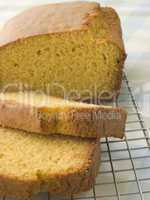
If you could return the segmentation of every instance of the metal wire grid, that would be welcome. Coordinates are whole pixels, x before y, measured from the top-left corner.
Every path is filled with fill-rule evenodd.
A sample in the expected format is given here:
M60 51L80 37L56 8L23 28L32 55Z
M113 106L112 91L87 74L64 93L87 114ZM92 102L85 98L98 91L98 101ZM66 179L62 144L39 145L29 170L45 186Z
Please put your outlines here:
M101 141L102 151L102 155L101 167L97 178L95 184L91 190L78 196L74 196L66 198L62 198L52 197L47 193L37 195L32 198L34 200L47 200L65 199L76 200L150 200L150 139L149 130L145 126L144 122L133 95L131 88L125 74L123 80L123 85L120 96L117 102L115 102L116 106L122 106L128 110L128 116L127 120L125 138L122 140L112 138L110 139L106 138ZM4 197L2 199L4 200L9 199Z
M71 197L70 199L79 200L150 200L150 135L149 131L145 126L141 113L140 113L128 81L126 75L124 75L122 88L120 96L115 104L116 106L120 106L125 108L128 112L128 116L126 126L126 130L125 137L123 140L111 138L112 139L106 138L101 141L102 151L102 156L101 167L97 178L94 187L88 192L82 194L78 196ZM55 200L52 197L48 199Z

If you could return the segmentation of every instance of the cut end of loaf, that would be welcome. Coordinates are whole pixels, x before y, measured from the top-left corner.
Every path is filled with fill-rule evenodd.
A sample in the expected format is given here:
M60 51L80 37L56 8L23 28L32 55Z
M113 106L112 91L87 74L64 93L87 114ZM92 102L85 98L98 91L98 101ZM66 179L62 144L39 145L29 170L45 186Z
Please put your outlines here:
M55 32L53 29L51 34L48 30L45 32L40 32L43 27L44 26L48 27L49 20L42 15L41 10L47 10L46 6L33 9L33 13L36 14L41 15L41 19L43 22L43 26L39 25L35 32L29 33L25 31L16 33L17 37L12 41L9 34L14 32L9 29L16 27L13 24L20 28L23 18L28 17L33 14L30 10L22 14L20 18L16 18L6 25L2 31L6 34L1 34L1 38L5 37L8 32L8 44L0 47L0 74L1 78L0 83L1 88L5 88L9 87L8 84L16 86L13 87L27 87L28 89L43 90L49 94L54 96L58 96L69 99L77 99L103 97L105 93L111 98L117 93L121 85L123 64L125 59L125 55L119 19L115 11L109 8L100 8L98 4L84 3L78 3L76 4L69 4L74 12L72 13L69 10L68 4L64 4L68 9L68 13L65 17L74 17L73 13L77 13L80 16L79 25L83 25L83 19L91 21L90 22L85 30L82 26L80 29L69 31ZM32 25L24 22L24 26L28 26L28 31ZM62 18L64 27L68 21ZM51 16L55 22L55 16ZM57 16L59 12L55 11ZM72 24L73 28L76 24ZM60 3L60 9L62 9Z
M64 195L68 194L68 186L69 188L69 193L72 194L89 189L93 183L98 170L100 157L99 153L100 149L98 141L78 138L66 136L51 136L49 137L32 134L10 129L6 129L0 128L0 153L1 151L0 160L0 195L12 196L17 197L29 197L40 192L45 192L49 191L51 194L55 194Z

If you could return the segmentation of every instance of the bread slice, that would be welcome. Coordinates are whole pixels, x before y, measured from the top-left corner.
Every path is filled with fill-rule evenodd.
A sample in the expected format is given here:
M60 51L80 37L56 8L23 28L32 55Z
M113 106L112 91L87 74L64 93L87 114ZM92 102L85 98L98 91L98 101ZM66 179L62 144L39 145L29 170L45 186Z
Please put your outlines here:
M97 105L78 102L65 100L60 98L52 97L44 94L40 94L33 92L12 92L10 93L0 94L0 126L14 128L25 130L30 132L46 134L58 134L71 135L85 137L108 137L112 136L122 138L124 135L125 124L126 118L126 111L120 108L115 108L107 106L103 106Z
M84 139L75 137L65 136L46 136L31 134L21 131L0 128L0 195L19 197L28 197L39 192L45 192L49 191L50 194L69 195L81 192L87 190L91 188L94 182L96 175L98 171L100 159L100 144L98 140L92 139Z
M8 84L22 84L31 89L41 89L53 96L57 96L65 98L73 99L85 97L97 97L101 98L108 95L111 97L119 91L121 85L123 65L126 55L125 53L119 17L114 9L105 7L100 7L99 3L91 2L79 2L74 2L51 4L39 6L28 10L9 20L4 26L0 34L0 87L7 87Z

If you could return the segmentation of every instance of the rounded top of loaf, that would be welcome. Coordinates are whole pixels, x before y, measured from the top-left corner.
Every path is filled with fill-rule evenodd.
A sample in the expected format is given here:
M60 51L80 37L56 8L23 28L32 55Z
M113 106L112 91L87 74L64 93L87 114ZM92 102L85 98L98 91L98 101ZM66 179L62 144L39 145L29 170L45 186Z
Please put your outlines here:
M73 2L68 2L51 4L41 5L30 9L25 11L9 20L4 26L0 34L0 47L4 46L13 42L40 35L69 33L75 31L79 31L79 32L87 30L91 28L95 18L97 18L99 22L97 37L98 42L105 41L110 41L118 46L122 51L125 56L125 51L123 42L122 38L122 34L119 17L114 9L107 7L100 7L100 4L95 2L77 1ZM104 29L104 36L100 35L99 29Z
M50 4L38 6L25 11L18 15L10 19L4 26L0 34L0 44L6 44L21 38L26 38L32 36L46 34L51 33L55 33L71 31L76 30L85 29L92 20L91 19L95 16L97 16L100 11L100 6L98 3L94 2L84 2L80 1L80 2L76 1L78 2L70 2Z

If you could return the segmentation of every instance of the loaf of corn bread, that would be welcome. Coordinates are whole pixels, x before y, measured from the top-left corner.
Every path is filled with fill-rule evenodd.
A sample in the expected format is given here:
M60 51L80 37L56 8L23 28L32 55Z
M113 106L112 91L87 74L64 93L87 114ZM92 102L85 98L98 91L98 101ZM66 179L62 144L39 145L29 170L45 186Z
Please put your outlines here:
M0 87L5 88L11 84L23 85L32 89L39 89L46 92L51 95L62 97L68 97L75 99L86 97L111 97L118 94L121 85L123 66L126 55L125 53L119 17L114 9L106 7L100 7L99 3L80 1L78 2L58 3L38 6L28 10L9 20L4 26L0 34Z
M50 194L61 195L72 195L81 192L85 191L91 188L93 184L98 171L100 160L100 144L98 140L94 139L84 139L76 137L62 136L46 136L31 134L21 131L0 128L0 196L11 197L20 197L28 198L35 194L42 192L50 192Z
M121 108L116 108L109 106L97 105L78 102L74 101L66 100L56 97L49 96L45 94L41 94L34 92L28 91L26 92L9 92L0 94L0 126L6 127L20 129L30 132L45 134L60 134L77 136L98 138L103 137L112 137L110 136L121 138L124 136L124 132L126 119L126 111Z

